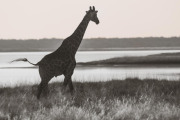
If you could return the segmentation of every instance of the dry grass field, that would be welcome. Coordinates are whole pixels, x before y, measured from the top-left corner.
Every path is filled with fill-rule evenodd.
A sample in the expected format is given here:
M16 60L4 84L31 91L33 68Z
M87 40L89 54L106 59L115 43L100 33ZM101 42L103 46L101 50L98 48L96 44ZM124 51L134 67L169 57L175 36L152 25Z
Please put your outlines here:
M144 80L132 79L130 78L123 81L118 80L114 80L105 82L84 82L86 83L76 82L74 84L76 91L72 97L68 92L62 93L61 91L62 83L53 83L49 85L50 93L48 97L43 97L39 100L36 99L36 93L37 85L31 86L24 86L12 88L0 88L0 120L148 120L179 120L180 116L180 81L160 81L149 79Z

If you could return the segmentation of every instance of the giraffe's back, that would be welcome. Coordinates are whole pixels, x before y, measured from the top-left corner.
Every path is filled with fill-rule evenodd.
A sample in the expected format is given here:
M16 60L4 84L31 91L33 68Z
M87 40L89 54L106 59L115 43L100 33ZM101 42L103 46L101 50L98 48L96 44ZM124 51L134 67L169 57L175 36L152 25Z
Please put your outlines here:
M42 74L51 74L51 77L58 76L58 75L62 75L68 66L70 62L68 59L63 59L67 57L63 57L55 55L54 54L56 53L52 53L47 55L39 62L39 69L43 69L40 71L45 72Z

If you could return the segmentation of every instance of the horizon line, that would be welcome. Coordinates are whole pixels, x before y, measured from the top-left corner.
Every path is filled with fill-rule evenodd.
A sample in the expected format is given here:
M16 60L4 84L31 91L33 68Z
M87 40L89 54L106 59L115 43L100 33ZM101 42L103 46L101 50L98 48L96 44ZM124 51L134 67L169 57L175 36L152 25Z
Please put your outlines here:
M85 38L82 39L126 39L141 38L180 38L180 36L172 36L168 37L162 36L149 36L145 37L99 37ZM43 37L45 38L0 38L0 40L36 40L51 39L59 39L63 40L67 38L59 38L53 37L49 38Z

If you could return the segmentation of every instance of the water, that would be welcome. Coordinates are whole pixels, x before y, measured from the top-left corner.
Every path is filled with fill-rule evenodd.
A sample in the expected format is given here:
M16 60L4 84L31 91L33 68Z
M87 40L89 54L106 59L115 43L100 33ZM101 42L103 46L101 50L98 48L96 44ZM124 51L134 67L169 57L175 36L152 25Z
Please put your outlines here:
M138 78L142 79L149 78L163 80L161 79L172 80L180 80L180 68L178 67L166 67L168 66L160 67L135 67L129 66L125 67L115 66L110 67L100 66L95 66L91 67L87 66L82 66L84 67L76 67L75 71L72 77L73 81L79 81L83 82L90 81L98 81L119 80L123 80L130 77L131 78ZM27 63L21 62L10 64L8 62L14 59L26 57L27 58L31 61L35 63L39 61L44 55L48 54L48 52L13 52L8 53L0 53L0 87L12 86L10 87L29 84L38 84L40 81L39 73L37 68L24 68L30 66L32 66ZM81 51L77 53L76 58L77 62L85 62L89 61L106 59L114 57L136 56L143 56L162 53L171 53L180 52L180 50L157 50L155 51L93 51L83 52ZM61 77L54 78L50 81L52 82L57 81L63 81L64 77L65 76L59 76ZM6 68L9 67L11 68ZM15 68L18 67L20 68Z
M173 53L180 52L180 50L148 50L140 51L137 50L133 51L81 51L77 52L76 57L76 61L79 62L85 62L97 60L101 60L116 57L120 57L137 56L144 56L156 54L165 53ZM16 63L10 64L7 62L9 62L15 59L20 58L28 58L28 60L34 62L32 63L36 63L42 59L45 55L51 53L49 52L1 52L0 55L0 67L27 67L32 66L26 63L20 62L22 63Z

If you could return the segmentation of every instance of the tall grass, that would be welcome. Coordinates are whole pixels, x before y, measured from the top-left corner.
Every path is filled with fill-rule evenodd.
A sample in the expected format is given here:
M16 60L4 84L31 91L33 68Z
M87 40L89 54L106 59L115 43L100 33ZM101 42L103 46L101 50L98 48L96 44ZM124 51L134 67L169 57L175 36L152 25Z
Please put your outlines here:
M96 82L82 83L78 82L74 83L76 91L72 97L68 92L63 93L61 90L62 83L53 83L49 85L50 93L47 98L43 97L39 100L37 100L35 95L37 86L26 86L11 88L0 88L0 119L27 120L141 120L175 120L180 118L180 81L166 81L146 80L142 81L137 79L127 79L124 81L120 81L116 80L105 82Z

